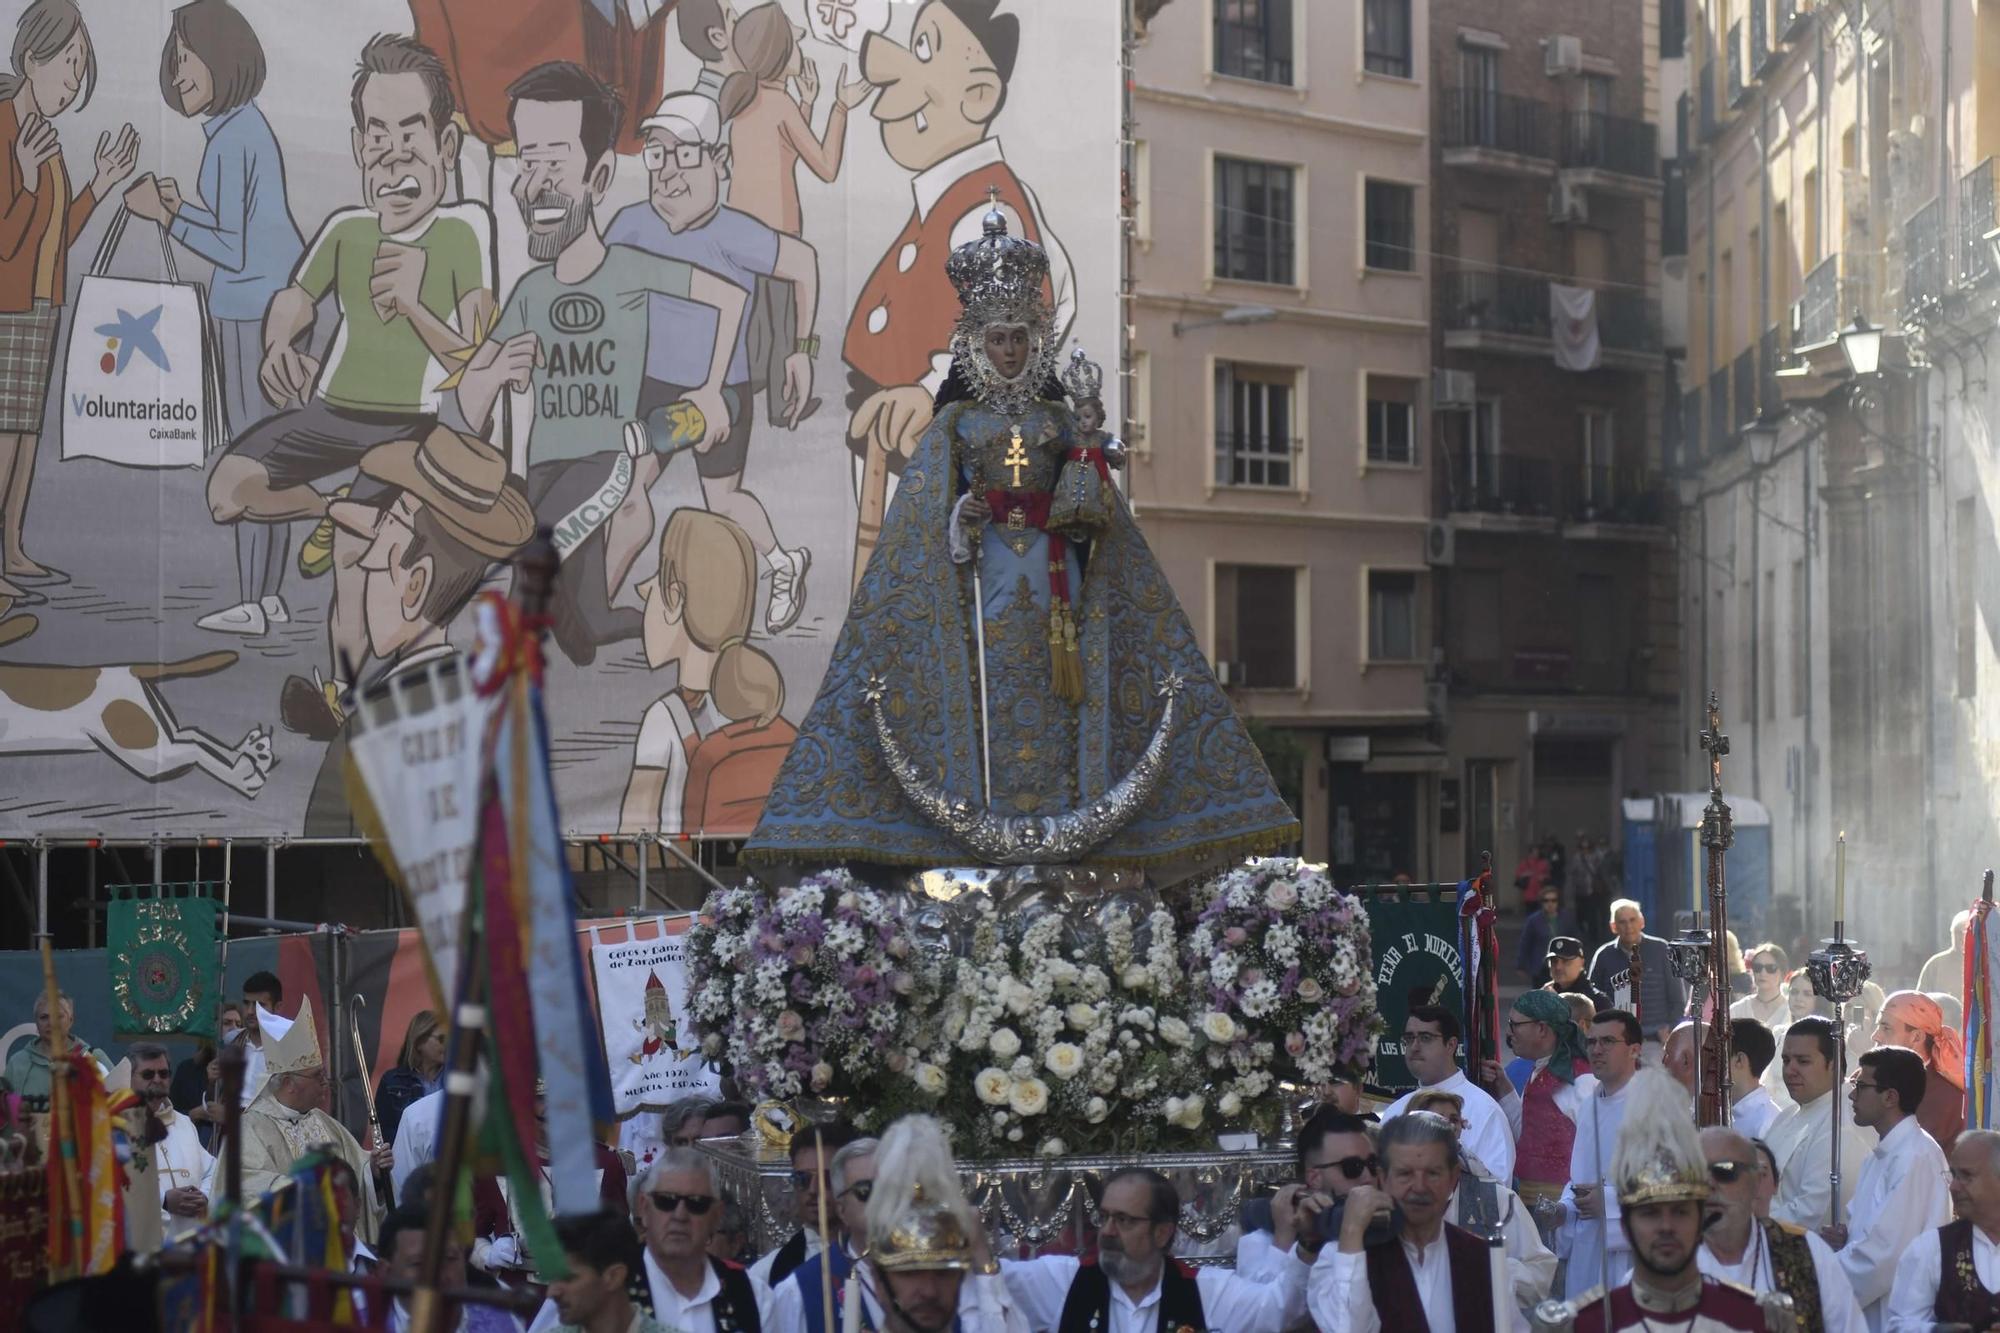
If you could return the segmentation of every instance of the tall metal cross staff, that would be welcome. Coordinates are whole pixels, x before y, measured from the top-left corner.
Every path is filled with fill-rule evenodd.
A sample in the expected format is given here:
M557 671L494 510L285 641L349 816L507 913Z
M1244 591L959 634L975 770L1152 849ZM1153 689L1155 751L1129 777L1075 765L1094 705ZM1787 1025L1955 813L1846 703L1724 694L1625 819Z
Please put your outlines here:
M1705 969L1713 1009L1707 1038L1696 1058L1698 1121L1703 1125L1728 1125L1730 1102L1730 1033L1727 1008L1729 989L1724 855L1733 842L1733 816L1722 795L1722 758L1730 752L1730 740L1722 731L1718 696L1711 691L1706 710L1707 725L1699 740L1710 761L1710 800L1704 811L1699 835L1706 853L1706 885L1709 915L1710 953Z

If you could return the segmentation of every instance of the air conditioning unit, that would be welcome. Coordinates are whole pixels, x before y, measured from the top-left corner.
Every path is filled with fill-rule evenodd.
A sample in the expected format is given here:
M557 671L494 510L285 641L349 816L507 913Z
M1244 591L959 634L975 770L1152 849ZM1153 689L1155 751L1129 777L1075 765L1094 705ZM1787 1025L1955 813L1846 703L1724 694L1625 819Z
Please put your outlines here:
M1583 70L1583 45L1580 37L1571 35L1554 35L1544 41L1545 71L1549 77L1581 74Z
M1430 566L1447 567L1453 565L1455 557L1455 530L1448 521L1434 520L1427 525L1425 541L1425 560Z
M1240 661L1224 660L1218 659L1214 665L1217 683L1224 687L1240 687L1244 685L1246 677L1246 664Z
M1549 218L1552 223L1586 223L1590 220L1586 191L1559 176L1551 187L1549 199Z
M1439 369L1433 372L1433 408L1444 410L1469 408L1476 405L1476 376L1471 370Z

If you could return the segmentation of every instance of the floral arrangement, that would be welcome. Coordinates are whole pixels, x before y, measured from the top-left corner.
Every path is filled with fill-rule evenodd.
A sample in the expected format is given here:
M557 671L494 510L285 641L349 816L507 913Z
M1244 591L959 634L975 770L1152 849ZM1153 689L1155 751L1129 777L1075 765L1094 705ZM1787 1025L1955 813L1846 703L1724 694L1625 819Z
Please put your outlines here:
M1369 976L1372 956L1365 909L1356 898L1338 892L1324 873L1295 859L1263 859L1232 868L1206 885L1183 952L1194 1000L1194 1024L1216 1097L1215 1114L1226 1123L1247 1125L1272 1108L1273 1083L1319 1085L1337 1070L1366 1068L1382 1026Z
M772 893L754 885L712 893L689 933L689 1012L705 1056L725 1066L746 1095L756 1100L853 1099L875 1117L941 1096L947 1087L943 1069L914 1057L925 1041L925 1017L936 1012L941 967L918 948L893 900L839 869L814 875Z
M973 1097L955 1099L944 1108L969 1156L1048 1155L1115 1148L1133 1151L1194 1140L1207 1116L1194 1034L1183 1016L1188 1001L1173 915L1163 907L1116 899L1100 911L1091 927L1079 929L1054 910L1004 926L995 904L983 897L967 905L972 917L970 954L953 965L934 1064L950 1058L952 1084L971 1087Z

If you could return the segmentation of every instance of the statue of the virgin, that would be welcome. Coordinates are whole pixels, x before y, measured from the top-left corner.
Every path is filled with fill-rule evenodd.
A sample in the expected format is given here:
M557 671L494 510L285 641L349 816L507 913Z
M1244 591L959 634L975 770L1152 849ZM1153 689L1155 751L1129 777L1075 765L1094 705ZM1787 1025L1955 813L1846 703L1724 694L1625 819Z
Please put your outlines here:
M819 694L779 775L745 855L755 860L806 863L868 862L931 866L1032 861L1118 867L1199 865L1277 849L1296 839L1299 827L1211 670L1188 622L1109 474L1123 447L1101 432L1100 371L1079 357L1059 383L1043 250L1009 234L997 209L979 239L957 248L946 266L964 308L952 340L953 366L855 595Z

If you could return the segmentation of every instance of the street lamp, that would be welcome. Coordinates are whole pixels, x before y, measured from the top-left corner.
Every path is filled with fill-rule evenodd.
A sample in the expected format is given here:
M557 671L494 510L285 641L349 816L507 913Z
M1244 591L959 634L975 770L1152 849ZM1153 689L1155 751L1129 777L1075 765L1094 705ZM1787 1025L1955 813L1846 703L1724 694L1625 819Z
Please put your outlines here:
M1768 417L1762 415L1742 429L1741 436L1747 445L1752 467L1760 471L1769 467L1774 460L1779 431L1777 424Z
M1857 312L1851 324L1839 332L1839 342L1851 373L1858 378L1875 374L1879 367L1884 331L1869 324L1863 315Z
M1277 312L1273 307L1257 305L1236 305L1223 310L1217 317L1187 322L1175 322L1171 327L1172 334L1177 337L1184 332L1219 325L1245 325L1269 322L1277 319Z

